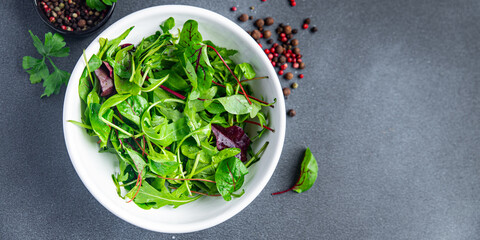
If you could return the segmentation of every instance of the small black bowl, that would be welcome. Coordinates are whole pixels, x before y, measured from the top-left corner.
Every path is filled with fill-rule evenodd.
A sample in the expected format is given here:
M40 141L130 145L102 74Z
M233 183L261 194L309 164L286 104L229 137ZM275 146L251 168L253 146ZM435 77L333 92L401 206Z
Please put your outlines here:
M113 13L114 9L115 9L116 3L114 3L110 6L108 6L108 10L103 20L96 25L84 31L67 31L56 27L50 22L48 18L43 11L42 7L38 4L38 0L33 0L33 3L37 13L43 22L52 29L57 32L65 36L74 37L86 37L90 35L101 28L109 19Z

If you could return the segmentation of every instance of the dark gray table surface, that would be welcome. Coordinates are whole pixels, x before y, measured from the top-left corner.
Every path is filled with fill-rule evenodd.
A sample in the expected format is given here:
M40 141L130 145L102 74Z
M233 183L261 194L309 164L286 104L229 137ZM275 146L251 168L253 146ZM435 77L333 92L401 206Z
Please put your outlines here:
M307 66L304 79L298 80L299 86L286 102L287 108L295 108L298 116L287 119L286 141L278 167L265 189L247 208L229 220L213 228L191 234L161 234L138 228L116 217L97 202L80 181L69 159L64 142L62 126L62 110L65 87L59 95L41 99L42 86L30 84L21 64L22 56L36 54L27 29L41 36L49 30L38 18L29 0L1 2L0 13L0 90L0 159L0 239L256 239L479 239L480 225L480 1L441 1L437 0L375 1L298 0L295 8L289 7L287 0L208 1L178 0L120 0L108 25L136 10L163 4L188 4L212 10L234 20L243 11L259 17L274 16L276 21L300 26L304 17L310 17L319 30L315 35L302 30L298 36ZM307 145L318 160L319 172L315 186L306 193L298 194L292 192L277 196L269 194L288 188L296 180L297 168ZM82 52L95 36L82 39L66 39L72 55L63 61L57 61L60 68L71 71ZM232 14L228 8L236 4L240 10ZM290 84L285 80L280 80L283 87ZM251 29L248 22L243 27ZM249 6L257 7L251 12Z

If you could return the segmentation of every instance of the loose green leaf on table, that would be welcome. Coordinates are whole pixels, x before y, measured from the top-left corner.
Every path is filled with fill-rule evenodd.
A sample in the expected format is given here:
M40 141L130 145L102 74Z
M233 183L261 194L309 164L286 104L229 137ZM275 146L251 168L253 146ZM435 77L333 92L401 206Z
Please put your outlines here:
M45 90L41 97L47 96L47 97L53 94L58 94L62 85L67 84L70 76L68 72L58 69L50 57L68 57L70 49L64 45L66 45L63 38L60 34L49 32L45 34L45 40L43 44L40 39L30 31L29 32L33 40L33 44L42 58L38 59L30 56L25 56L22 61L22 66L30 75L30 80L32 84L38 83L43 80L43 85ZM48 66L46 62L48 60L54 71L50 74Z
M271 195L276 195L284 193L292 190L297 192L300 193L304 192L310 189L314 184L317 178L318 172L318 166L315 158L311 152L309 148L307 148L305 152L305 155L301 165L300 174L300 176L296 184L292 187L284 191L274 193Z

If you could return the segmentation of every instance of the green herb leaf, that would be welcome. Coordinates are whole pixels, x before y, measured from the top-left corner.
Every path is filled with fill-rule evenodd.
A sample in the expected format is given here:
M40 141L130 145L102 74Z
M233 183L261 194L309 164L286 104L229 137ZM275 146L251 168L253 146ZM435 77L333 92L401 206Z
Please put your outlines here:
M202 41L202 36L198 30L198 23L194 20L189 20L185 22L185 23L180 34L180 39L178 44L182 47L187 47Z
M215 179L217 186L218 191L226 201L230 201L233 193L241 188L243 184L245 175L248 174L248 171L244 164L237 158L231 157L220 162L215 174Z
M149 162L149 169L154 173L158 175L166 177L174 172L178 169L180 163L176 160L176 156L172 153L169 151L165 151L165 153L161 154L151 154L148 156Z
M173 29L173 28L175 25L175 21L173 17L169 17L162 25L160 25L161 28L164 33L168 33L169 30Z
M51 62L51 63L54 68L54 72L51 74L44 80L43 85L45 89L43 95L42 93L41 97L47 96L48 97L52 94L58 94L62 85L67 83L70 76L70 73L59 69Z
M38 83L47 78L49 74L49 71L47 66L45 62L45 58L39 59L38 59L28 56L23 57L22 66L30 75L30 80L32 84Z
M29 56L25 56L22 61L22 66L30 75L30 80L32 84L41 82L44 79L43 85L45 90L41 97L48 96L52 94L58 94L62 85L67 83L70 76L68 72L58 69L50 58L53 57L64 57L69 55L69 48L64 46L66 45L62 36L57 33L53 34L49 32L45 34L45 43L42 43L40 39L29 30L30 36L32 37L33 43L38 52L42 57L40 60ZM44 60L48 59L54 70L52 74L49 74L48 66Z

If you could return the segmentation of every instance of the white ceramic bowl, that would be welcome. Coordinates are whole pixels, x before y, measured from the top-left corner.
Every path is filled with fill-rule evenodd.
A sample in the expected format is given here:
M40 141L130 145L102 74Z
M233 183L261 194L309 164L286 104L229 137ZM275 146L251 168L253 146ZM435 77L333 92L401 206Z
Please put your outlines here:
M170 16L174 17L176 24L175 29L181 27L186 20L193 19L199 22L199 30L205 39L211 40L216 44L223 47L239 50L238 54L232 59L237 62L248 62L252 64L258 76L269 76L269 78L250 82L254 90L254 96L263 96L267 102L271 102L276 98L275 108L265 108L269 115L272 127L276 130L274 133L268 132L252 146L256 153L266 140L270 143L261 160L249 168L249 173L246 177L244 186L245 194L226 203L221 197L205 197L193 202L174 209L168 206L159 209L145 210L138 207L133 203L127 203L117 195L111 176L118 168L118 161L114 155L109 153L99 153L95 138L88 136L84 130L79 127L67 122L67 120L81 121L80 102L78 94L78 81L85 66L82 56L78 61L71 76L67 89L64 104L63 121L64 135L69 155L76 171L90 193L106 208L119 217L130 223L149 230L168 233L181 233L197 231L214 226L232 217L248 205L263 189L272 175L280 157L285 135L285 104L280 84L274 69L258 44L240 27L226 18L216 13L201 8L179 5L169 5L149 8L130 14L113 24L98 36L86 49L87 59L99 50L98 37L112 39L131 26L136 26L123 43L138 44L142 38L152 34L159 29L159 25Z

